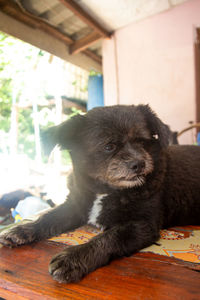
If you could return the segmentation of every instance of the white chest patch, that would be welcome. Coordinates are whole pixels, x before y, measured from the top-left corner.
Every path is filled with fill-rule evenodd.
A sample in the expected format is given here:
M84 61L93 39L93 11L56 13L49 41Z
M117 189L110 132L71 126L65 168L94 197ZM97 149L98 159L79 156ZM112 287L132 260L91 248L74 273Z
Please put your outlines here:
M97 219L101 212L102 208L102 199L108 195L106 194L97 194L97 196L90 211L88 215L88 224L91 224L99 228L100 226L101 228L101 225L97 223Z

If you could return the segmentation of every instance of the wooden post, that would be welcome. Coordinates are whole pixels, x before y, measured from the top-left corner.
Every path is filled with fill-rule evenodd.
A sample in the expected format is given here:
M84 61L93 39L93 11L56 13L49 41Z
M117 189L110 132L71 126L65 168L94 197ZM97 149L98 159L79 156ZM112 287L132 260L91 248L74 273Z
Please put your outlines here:
M196 103L196 122L200 122L200 27L196 28L196 33L194 49L195 51L195 85Z

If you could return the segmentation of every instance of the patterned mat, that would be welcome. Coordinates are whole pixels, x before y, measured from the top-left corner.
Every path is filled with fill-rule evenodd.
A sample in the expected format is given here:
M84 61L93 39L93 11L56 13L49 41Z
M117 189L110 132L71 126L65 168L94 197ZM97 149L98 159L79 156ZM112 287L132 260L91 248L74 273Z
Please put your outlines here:
M72 232L69 232L56 237L51 238L50 240L53 241L66 244L67 245L75 245L82 244L87 242L93 237L101 233L101 231L95 227L87 225L84 226L79 228Z
M200 262L200 226L188 226L186 227L176 227L161 231L161 237L157 245L153 245L149 247L142 250L141 252L151 252L157 254L163 255L180 259L186 261L199 264ZM81 227L74 231L49 239L52 241L66 244L67 245L75 245L82 244L88 241L93 237L100 233L101 231L94 227L86 225L86 226Z

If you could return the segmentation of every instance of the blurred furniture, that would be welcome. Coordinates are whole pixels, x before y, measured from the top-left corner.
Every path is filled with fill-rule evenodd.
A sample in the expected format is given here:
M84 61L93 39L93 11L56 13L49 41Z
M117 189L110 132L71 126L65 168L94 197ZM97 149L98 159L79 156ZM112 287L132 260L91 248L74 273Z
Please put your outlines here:
M195 123L186 128L179 132L177 136L179 137L184 133L190 130L195 128L198 129L200 128L200 122L196 122L198 123Z

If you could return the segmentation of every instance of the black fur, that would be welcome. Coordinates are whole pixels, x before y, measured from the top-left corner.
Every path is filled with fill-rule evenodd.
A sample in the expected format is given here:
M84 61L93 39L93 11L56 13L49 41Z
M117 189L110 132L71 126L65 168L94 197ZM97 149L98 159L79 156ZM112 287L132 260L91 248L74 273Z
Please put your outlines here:
M70 151L73 164L73 173L70 179L70 194L65 203L47 212L34 221L19 225L0 234L0 242L7 246L16 246L51 237L76 228L88 222L92 222L91 213L95 199L99 198L100 208L98 216L93 223L102 228L103 232L85 244L68 248L54 257L50 263L49 271L53 278L61 282L77 282L86 274L106 264L115 257L128 256L156 242L159 238L160 229L175 225L200 224L200 148L196 146L168 146L170 137L170 130L151 110L148 106L141 105L137 106L117 106L93 109L84 116L77 116L59 126L50 128L44 135L44 142L49 153L56 144Z

